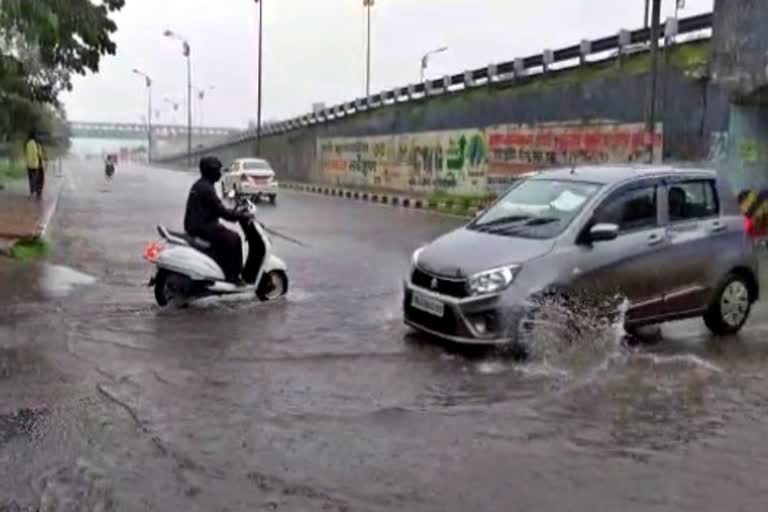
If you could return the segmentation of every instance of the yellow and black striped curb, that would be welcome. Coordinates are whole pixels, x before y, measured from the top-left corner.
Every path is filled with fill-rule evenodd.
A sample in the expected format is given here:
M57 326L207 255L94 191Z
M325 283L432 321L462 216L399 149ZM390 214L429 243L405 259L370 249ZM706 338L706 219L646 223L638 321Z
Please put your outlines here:
M768 190L743 190L738 195L738 199L742 214L753 220L755 227L763 230L768 228Z
M280 187L288 189L318 194L389 205L397 207L426 210L465 217L473 217L483 208L479 206L465 208L461 204L448 201L432 201L426 198L416 197L405 195L343 188L325 185L288 182L281 182Z

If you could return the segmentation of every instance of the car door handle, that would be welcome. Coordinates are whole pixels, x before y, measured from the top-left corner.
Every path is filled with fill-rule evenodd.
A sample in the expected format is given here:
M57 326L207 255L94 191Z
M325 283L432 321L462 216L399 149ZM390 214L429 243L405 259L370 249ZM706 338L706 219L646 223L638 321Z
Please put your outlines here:
M711 228L712 232L716 232L714 233L725 231L727 227L726 225L718 221L712 223Z
M658 234L650 234L648 238L648 245L651 246L657 245L663 242L664 241L664 237L662 235Z

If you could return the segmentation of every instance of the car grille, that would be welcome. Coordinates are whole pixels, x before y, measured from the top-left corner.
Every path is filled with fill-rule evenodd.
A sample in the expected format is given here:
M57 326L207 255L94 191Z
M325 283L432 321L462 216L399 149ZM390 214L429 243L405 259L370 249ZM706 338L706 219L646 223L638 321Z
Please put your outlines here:
M461 325L452 309L446 306L443 317L438 317L413 307L411 304L411 294L407 293L405 297L404 309L405 317L408 321L412 322L424 328L428 329L437 333L452 336L462 336L466 334L464 329L459 328Z
M432 275L416 267L412 272L411 279L412 285L422 288L441 294L457 298L463 298L468 296L465 280L454 280Z

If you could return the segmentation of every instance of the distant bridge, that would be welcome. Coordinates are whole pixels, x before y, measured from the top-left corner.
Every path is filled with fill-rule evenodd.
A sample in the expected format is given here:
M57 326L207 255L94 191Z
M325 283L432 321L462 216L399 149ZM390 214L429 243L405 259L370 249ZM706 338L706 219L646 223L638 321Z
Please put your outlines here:
M72 138L126 139L147 139L147 124L141 123L81 122L74 121L69 123ZM187 126L180 125L152 124L152 135L157 138L177 138L186 137L188 132ZM207 127L193 127L192 132L193 138L210 138L232 136L244 130L235 128Z

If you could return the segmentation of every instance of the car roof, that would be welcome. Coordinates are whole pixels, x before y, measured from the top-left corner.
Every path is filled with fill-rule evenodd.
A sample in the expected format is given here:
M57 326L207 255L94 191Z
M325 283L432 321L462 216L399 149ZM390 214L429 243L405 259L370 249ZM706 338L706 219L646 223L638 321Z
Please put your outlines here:
M562 180L590 182L604 184L614 184L638 178L660 176L681 175L713 178L717 175L716 171L709 169L682 167L660 164L606 164L604 165L577 165L569 167L545 169L529 179L536 180Z
M243 162L243 163L247 162L258 163L263 163L267 164L269 163L267 160L259 158L239 158L234 161L239 162Z

